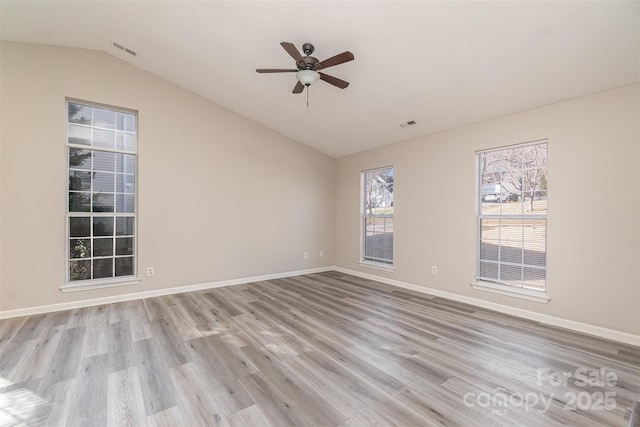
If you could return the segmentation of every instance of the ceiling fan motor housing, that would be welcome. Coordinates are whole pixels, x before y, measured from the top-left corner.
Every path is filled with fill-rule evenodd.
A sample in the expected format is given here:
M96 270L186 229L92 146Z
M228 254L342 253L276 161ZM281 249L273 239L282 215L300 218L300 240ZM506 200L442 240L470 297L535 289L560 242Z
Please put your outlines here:
M317 58L310 56L306 56L302 58L302 61L297 63L297 68L300 70L313 70L319 61Z

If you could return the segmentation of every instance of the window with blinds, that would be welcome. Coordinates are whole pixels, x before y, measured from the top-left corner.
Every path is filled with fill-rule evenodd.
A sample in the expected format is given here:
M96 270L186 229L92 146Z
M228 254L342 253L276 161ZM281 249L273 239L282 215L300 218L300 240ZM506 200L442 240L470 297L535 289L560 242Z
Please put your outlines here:
M134 112L82 102L67 101L67 155L68 177L67 246L67 286L88 285L124 281L136 275L136 198L137 118Z
M478 152L479 187L478 191L479 213L478 217L479 243L477 274L477 280L497 283L509 287L537 291L546 291L547 195L548 189L547 140L502 148Z
M389 268L393 266L393 226L394 222L393 209L394 171L393 167L385 167L362 172L362 216L362 228L361 263Z

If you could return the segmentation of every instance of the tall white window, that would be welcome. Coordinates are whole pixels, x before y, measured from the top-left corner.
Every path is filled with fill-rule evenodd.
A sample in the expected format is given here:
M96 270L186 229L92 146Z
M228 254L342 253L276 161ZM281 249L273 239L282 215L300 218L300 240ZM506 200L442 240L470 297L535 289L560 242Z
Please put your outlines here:
M477 279L481 281L492 282L503 286L503 290L516 289L523 293L543 293L546 288L547 193L548 189L547 140L531 143L478 152L479 186L478 193L479 213L478 217L479 245L477 272Z
M362 172L362 212L361 216L362 224L361 263L390 268L393 264L393 240L394 208L393 202L394 180L394 167L386 167Z
M136 199L137 117L135 112L90 104L85 102L67 101L67 154L68 176L67 247L67 286L79 286L117 282L131 280L136 274Z

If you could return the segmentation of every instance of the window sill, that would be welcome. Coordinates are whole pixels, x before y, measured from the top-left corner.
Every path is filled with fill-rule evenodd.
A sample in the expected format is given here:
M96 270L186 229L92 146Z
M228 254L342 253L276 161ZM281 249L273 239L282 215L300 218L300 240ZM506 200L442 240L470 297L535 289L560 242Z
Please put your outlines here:
M115 287L134 285L139 283L141 279L137 277L132 277L127 280L114 282L97 282L90 284L87 283L74 285L70 284L66 284L60 287L60 291L64 293L71 292L81 291L92 290Z
M511 286L496 283L481 281L479 281L470 285L475 289L500 294L535 302L542 303L547 303L550 299L549 295L546 292L520 288L516 288Z
M358 263L362 266L381 270L393 272L395 269L391 264L391 266L383 264L379 264L370 262L361 261Z

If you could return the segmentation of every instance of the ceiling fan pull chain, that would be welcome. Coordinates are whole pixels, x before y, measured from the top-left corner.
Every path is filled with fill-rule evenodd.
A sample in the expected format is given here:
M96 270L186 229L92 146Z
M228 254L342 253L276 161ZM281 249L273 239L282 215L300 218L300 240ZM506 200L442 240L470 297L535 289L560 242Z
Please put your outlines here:
M307 113L309 113L309 95L310 85L306 87L306 97L307 97L306 101Z

